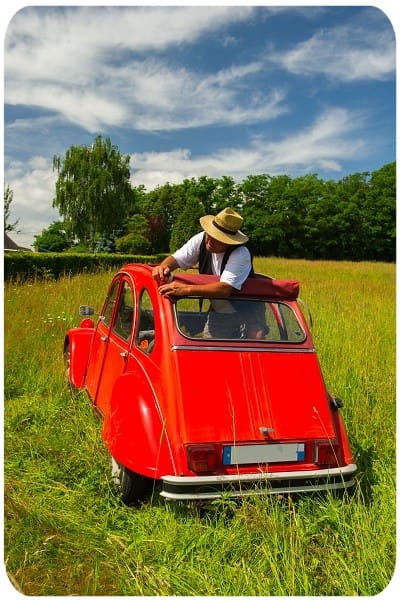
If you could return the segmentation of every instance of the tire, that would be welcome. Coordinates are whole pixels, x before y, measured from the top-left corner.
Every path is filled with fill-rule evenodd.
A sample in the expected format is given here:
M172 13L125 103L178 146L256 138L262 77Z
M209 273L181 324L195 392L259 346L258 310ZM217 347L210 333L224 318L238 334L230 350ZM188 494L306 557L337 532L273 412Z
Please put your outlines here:
M121 499L124 504L130 506L135 505L139 505L148 499L152 490L153 484L153 480L130 470L124 466L119 464L114 458L111 458L111 474L112 478L117 485L119 489Z

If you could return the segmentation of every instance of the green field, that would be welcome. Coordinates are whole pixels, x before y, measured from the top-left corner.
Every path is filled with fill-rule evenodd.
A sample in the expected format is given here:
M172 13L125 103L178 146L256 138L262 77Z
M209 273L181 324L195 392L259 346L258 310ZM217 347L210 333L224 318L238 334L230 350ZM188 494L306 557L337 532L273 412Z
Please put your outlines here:
M84 393L73 396L64 385L62 354L63 338L68 328L79 323L78 304L90 304L100 309L111 274L83 275L58 280L5 285L4 378L4 486L5 490L4 555L6 570L15 588L26 595L313 596L372 596L384 590L394 574L396 548L395 447L396 426L395 379L395 265L382 263L318 262L277 259L255 259L256 271L282 278L297 278L301 281L300 296L312 312L314 340L329 390L344 401L342 412L359 472L355 493L340 500L329 495L280 500L272 496L234 502L227 497L203 506L191 503L166 502L156 495L139 510L121 505L110 477L109 460L102 442L99 424Z

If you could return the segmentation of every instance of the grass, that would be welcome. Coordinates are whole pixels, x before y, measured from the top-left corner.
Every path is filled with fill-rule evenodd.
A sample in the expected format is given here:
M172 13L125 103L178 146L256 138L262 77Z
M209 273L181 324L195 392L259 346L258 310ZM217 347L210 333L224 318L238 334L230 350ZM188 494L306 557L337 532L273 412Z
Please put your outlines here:
M256 259L256 270L279 277L299 278L301 285L300 295L313 312L315 342L329 390L344 400L343 414L359 471L355 493L343 499L320 495L283 501L273 497L246 499L237 503L226 497L202 506L190 503L162 501L156 494L139 510L121 505L110 477L109 460L100 436L100 426L84 393L72 396L63 382L62 344L66 329L79 323L78 304L90 304L99 309L111 277L109 273L77 276L56 281L5 284L4 469L5 503L4 532L4 556L7 572L16 589L27 595L234 596L289 596L376 595L385 589L392 577L395 565L395 435L395 266L381 263L317 262L274 259Z

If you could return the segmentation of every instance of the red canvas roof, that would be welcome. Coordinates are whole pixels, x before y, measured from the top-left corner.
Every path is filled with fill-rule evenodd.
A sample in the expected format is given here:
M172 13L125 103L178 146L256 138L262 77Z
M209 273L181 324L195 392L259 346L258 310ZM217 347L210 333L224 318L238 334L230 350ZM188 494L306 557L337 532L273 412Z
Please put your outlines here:
M234 291L233 296L240 296L247 295L274 298L297 299L299 292L299 284L298 280L292 279L275 279L261 274L257 274L252 278L248 278L240 291ZM174 273L174 278L180 282L190 284L202 284L219 280L219 276L209 275L192 274L182 273Z

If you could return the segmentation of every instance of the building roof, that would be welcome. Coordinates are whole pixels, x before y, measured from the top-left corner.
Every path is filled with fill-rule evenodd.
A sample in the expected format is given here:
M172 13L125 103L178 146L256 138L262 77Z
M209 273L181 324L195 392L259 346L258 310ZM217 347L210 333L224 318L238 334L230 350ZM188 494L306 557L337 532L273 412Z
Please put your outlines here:
M32 252L32 249L19 246L10 238L6 232L4 232L4 251L15 251L19 250L24 251L28 251Z

